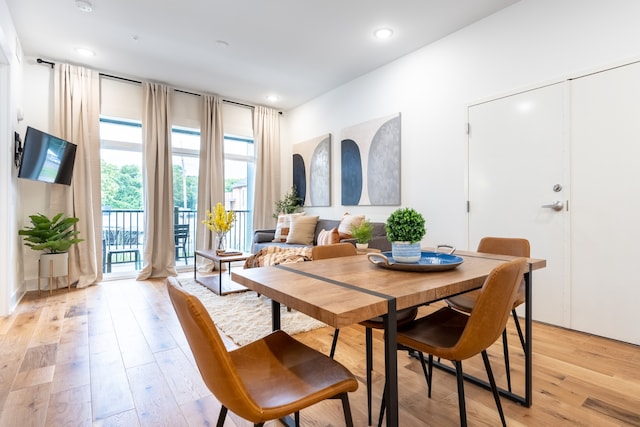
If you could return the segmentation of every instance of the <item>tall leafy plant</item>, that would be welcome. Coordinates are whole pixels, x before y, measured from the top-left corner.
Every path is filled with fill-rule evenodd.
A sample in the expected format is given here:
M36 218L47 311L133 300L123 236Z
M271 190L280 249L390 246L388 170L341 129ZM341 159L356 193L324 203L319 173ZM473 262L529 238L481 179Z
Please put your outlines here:
M286 192L281 200L275 202L276 207L276 211L273 216L273 217L277 219L279 214L288 214L296 212L300 208L302 207L303 199L298 196L296 187L293 185L288 192Z
M80 220L75 217L65 217L63 213L59 213L52 218L42 214L36 214L29 217L32 225L19 230L19 235L26 236L24 240L24 244L34 250L43 251L50 253L63 253L68 251L71 246L84 240L77 237L80 232L73 229L74 225Z

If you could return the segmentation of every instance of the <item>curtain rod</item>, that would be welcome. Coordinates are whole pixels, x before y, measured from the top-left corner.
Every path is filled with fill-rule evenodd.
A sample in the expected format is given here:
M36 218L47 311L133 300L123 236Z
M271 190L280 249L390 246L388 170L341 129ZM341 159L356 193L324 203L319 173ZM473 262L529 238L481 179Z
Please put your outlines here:
M142 84L142 82L140 81L123 77L111 75L103 73L99 73L100 76L116 79L133 83ZM223 99L223 102L253 109L256 107L254 106L234 101ZM48 65L53 69L56 63L44 60L38 57L35 61L39 64L44 64ZM186 94L197 96L201 96L201 94L191 92L179 89L174 89L175 91ZM278 112L281 114L283 112Z

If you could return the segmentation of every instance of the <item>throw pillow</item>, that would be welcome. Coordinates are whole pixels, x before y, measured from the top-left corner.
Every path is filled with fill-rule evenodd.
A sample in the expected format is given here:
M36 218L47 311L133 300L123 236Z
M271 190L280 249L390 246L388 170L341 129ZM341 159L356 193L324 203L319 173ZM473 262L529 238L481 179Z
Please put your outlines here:
M365 215L352 215L348 213L345 213L340 223L338 228L340 239L347 239L352 238L351 231L352 226L357 228L365 218Z
M340 238L339 233L337 227L335 227L330 230L321 230L318 236L317 243L318 246L323 245L328 245L338 243L340 242Z
M273 242L286 242L288 233L290 229L291 219L293 216L297 216L304 215L304 212L300 213L288 214L279 214L277 222Z
M287 243L309 245L313 245L314 236L317 223L319 216L296 216L292 218L290 226L289 233L286 240Z

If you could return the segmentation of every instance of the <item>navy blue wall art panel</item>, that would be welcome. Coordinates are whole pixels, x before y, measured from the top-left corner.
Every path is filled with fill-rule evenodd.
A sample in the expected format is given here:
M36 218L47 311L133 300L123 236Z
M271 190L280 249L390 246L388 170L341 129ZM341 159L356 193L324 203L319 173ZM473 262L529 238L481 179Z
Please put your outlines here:
M331 135L327 134L304 142L298 143L293 145L293 183L298 190L298 195L305 198L304 206L331 206ZM304 187L305 196L302 196L300 185Z
M396 206L401 204L401 114L394 115L368 121L343 130L340 135L342 154L341 158L342 184L342 205L355 205Z
M297 196L303 199L302 205L304 205L306 198L306 187L307 187L305 163L303 157L299 154L293 154L293 184L296 188Z
M342 205L358 205L362 194L363 178L361 157L359 148L355 141L348 139L341 140L341 183Z

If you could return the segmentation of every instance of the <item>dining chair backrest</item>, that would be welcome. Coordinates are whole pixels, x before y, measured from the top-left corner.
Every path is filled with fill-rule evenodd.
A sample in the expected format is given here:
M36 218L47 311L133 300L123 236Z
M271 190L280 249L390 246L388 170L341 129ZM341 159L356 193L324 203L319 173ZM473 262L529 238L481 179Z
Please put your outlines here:
M530 244L527 239L519 238L495 237L483 237L480 242L477 249L477 252L496 254L506 255L529 258L530 256ZM513 307L513 309L525 302L525 291L524 280L522 280L517 292Z
M220 403L245 419L251 419L254 412L259 410L258 405L254 403L236 371L234 364L214 323L200 300L175 283L173 278L169 278L167 287L169 295L195 359L204 382Z
M312 252L312 260L317 260L335 258L339 257L357 255L357 250L353 244L346 242L342 243L339 243L327 245L318 245L313 247Z
M507 255L530 258L530 245L528 239L518 238L494 237L483 237L477 247L477 252L495 254Z
M517 294L520 283L524 274L527 270L526 258L518 258L500 265L492 270L482 287L478 298L465 326L464 330L457 343L450 351L456 355L452 360L463 360L479 353L494 343L503 332Z

